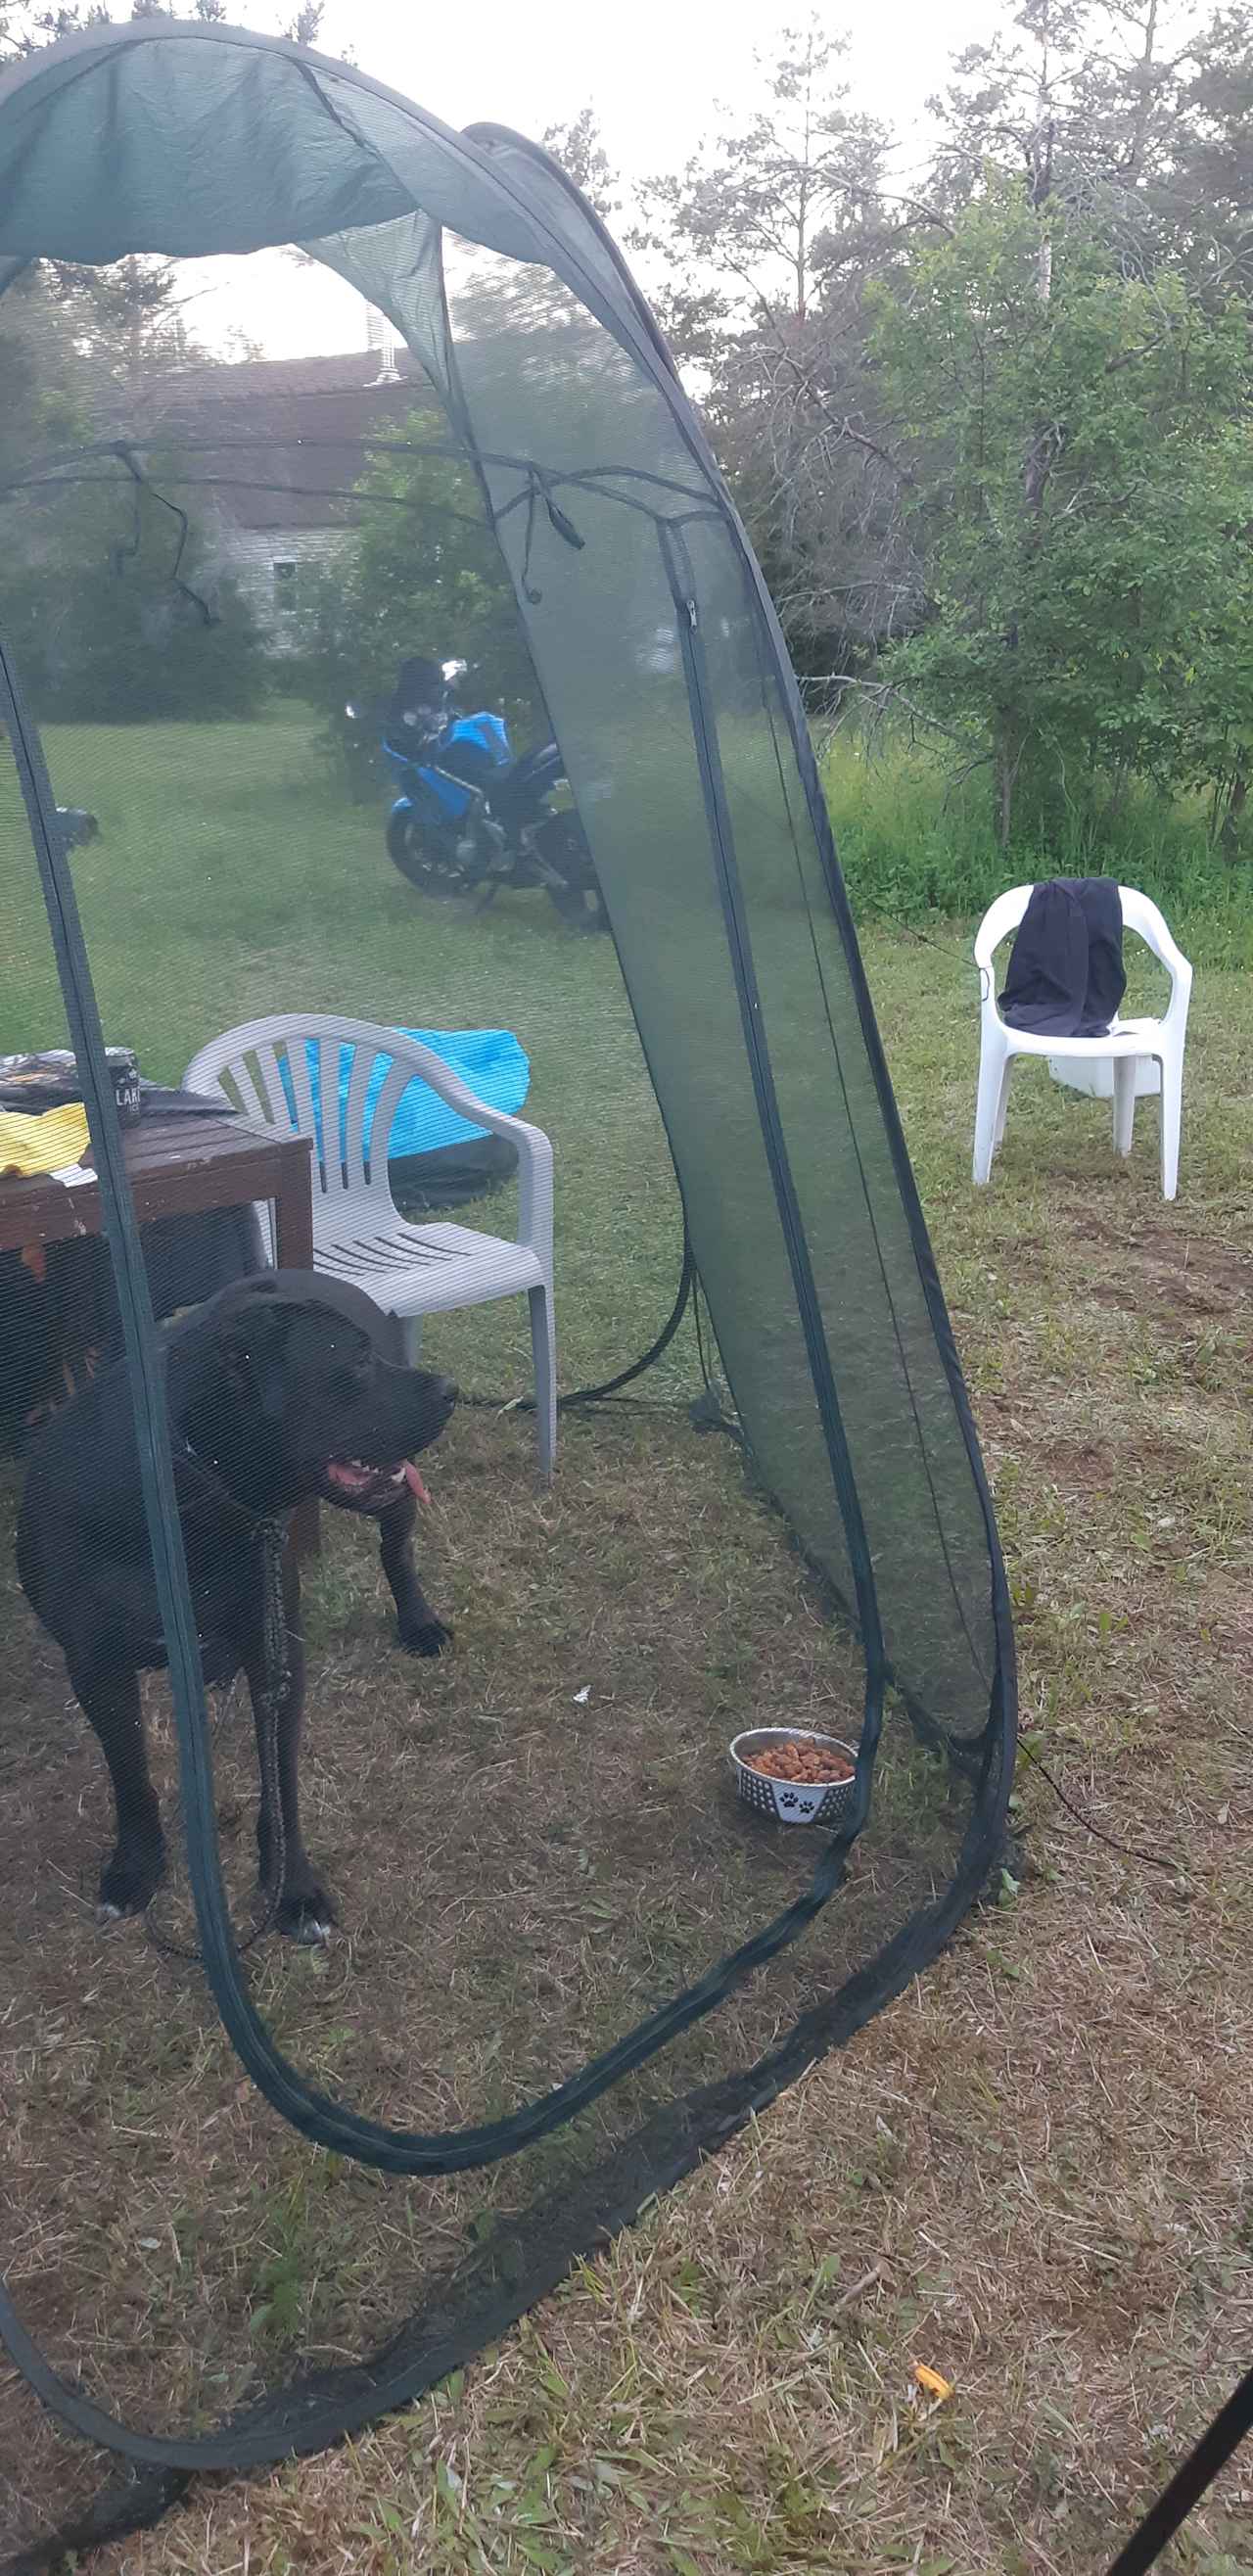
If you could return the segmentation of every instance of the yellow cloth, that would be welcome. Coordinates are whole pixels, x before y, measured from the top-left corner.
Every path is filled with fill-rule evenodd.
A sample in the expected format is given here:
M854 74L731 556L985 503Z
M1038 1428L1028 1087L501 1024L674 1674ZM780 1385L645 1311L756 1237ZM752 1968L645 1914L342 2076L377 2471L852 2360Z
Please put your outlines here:
M88 1117L82 1104L67 1104L36 1115L0 1112L0 1175L17 1174L27 1176L50 1173L79 1162L89 1143Z

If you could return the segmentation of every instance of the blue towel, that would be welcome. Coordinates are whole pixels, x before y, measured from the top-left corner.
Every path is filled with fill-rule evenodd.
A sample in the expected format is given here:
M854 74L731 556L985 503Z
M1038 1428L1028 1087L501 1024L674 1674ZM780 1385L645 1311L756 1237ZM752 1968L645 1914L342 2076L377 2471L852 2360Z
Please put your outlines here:
M529 1086L529 1061L513 1033L501 1030L458 1031L406 1030L397 1033L410 1036L437 1053L486 1105L512 1114L523 1106ZM481 1136L485 1131L451 1109L417 1076L399 1101L391 1132L389 1160L397 1161ZM375 1108L393 1059L379 1057L367 1091L364 1116L366 1149L368 1156ZM309 1041L306 1047L319 1153L324 1158L317 1042ZM337 1160L342 1159L342 1142L352 1051L341 1048ZM285 1055L278 1059L288 1105L295 1116L295 1098Z

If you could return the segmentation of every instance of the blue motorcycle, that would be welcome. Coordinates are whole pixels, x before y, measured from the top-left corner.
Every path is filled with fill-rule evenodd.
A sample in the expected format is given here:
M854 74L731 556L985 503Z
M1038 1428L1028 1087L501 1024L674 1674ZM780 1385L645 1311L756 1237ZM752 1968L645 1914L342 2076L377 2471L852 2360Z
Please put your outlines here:
M399 788L388 817L385 842L392 861L409 882L424 892L445 896L472 896L482 910L503 887L543 887L562 919L573 928L591 931L608 927L596 875L555 743L544 744L515 761L504 719L489 711L461 714L450 707L447 687L437 703L389 708L382 731L382 750ZM443 666L449 686L457 666Z

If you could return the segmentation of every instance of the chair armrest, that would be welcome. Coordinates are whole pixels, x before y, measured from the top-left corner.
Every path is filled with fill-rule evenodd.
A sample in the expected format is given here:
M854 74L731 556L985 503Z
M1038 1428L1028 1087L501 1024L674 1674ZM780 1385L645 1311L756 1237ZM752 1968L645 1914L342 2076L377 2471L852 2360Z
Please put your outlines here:
M1172 957L1163 960L1172 978L1171 996L1163 1017L1164 1024L1185 1023L1188 1016L1193 978L1193 966L1176 948Z
M461 1077L435 1051L390 1029L387 1037L396 1041L385 1050L395 1063L410 1068L411 1076L423 1081L446 1104L471 1123L518 1141L523 1137L537 1136L542 1132L513 1115L496 1110L477 1097Z
M506 1130L517 1144L519 1153L519 1206L518 1241L526 1243L539 1255L547 1276L551 1278L553 1255L553 1149L548 1135L526 1122L512 1119L506 1120Z
M1179 948L1160 909L1138 890L1120 885L1119 890L1125 926L1138 936L1169 974L1172 986L1170 1002L1162 1017L1164 1022L1186 1018L1193 977L1192 965Z

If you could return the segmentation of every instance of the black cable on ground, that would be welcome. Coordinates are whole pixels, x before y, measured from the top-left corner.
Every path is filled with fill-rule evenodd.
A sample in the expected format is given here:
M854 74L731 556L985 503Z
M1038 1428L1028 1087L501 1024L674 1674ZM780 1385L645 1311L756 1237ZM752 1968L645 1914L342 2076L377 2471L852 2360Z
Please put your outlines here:
M1108 2570L1106 2576L1142 2576L1156 2561L1168 2541L1179 2529L1245 2435L1253 2428L1253 2370L1249 2371Z
M674 1304L670 1316L652 1344L638 1359L603 1383L571 1392L558 1400L560 1408L571 1409L608 1400L647 1371L664 1353L674 1339L695 1289L696 1272L687 1219L684 1211L682 1267Z
M1151 1853L1130 1845L1111 1835L1095 1823L1071 1798L1029 1743L1020 1737L1019 1753L1045 1780L1062 1806L1087 1832L1120 1855L1177 1875L1182 1867L1181 1863L1160 1853Z
M659 1333L642 1356L607 1381L558 1396L557 1411L590 1410L604 1404L620 1410L675 1415L685 1409L692 1428L698 1432L720 1431L742 1448L746 1446L743 1433L729 1415L713 1379L706 1345L707 1323L702 1320L700 1280L695 1266L686 1215L684 1210L682 1270L672 1312ZM692 1308L703 1393L683 1407L680 1403L629 1398L620 1393L658 1361L675 1338L690 1302ZM535 1412L534 1396L498 1397L480 1393L461 1394L461 1405L496 1412Z
M604 1383L573 1390L557 1398L559 1412L597 1405L617 1396L619 1391L639 1378L660 1359L676 1335L695 1290L696 1272L687 1221L684 1213L682 1269L673 1308L664 1326L644 1353ZM534 1412L535 1397L506 1398L476 1393L461 1395L460 1404L495 1411Z

